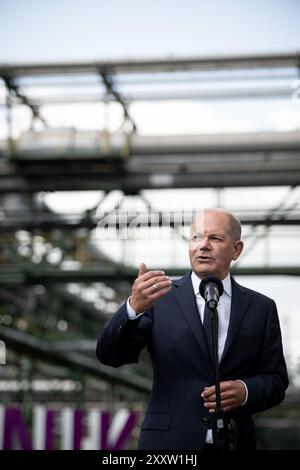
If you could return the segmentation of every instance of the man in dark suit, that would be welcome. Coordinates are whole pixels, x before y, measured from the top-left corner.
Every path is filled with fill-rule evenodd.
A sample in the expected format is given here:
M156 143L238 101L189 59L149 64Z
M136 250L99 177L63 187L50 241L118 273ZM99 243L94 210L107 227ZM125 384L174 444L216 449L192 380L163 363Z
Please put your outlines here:
M275 302L266 296L241 286L229 274L231 262L239 257L243 248L240 222L233 214L219 209L207 209L193 221L189 247L190 259L192 270L180 279L172 282L163 271L147 271L145 264L141 264L139 274L132 287L132 295L119 309L101 333L97 345L97 356L102 363L116 367L138 361L141 350L147 346L153 364L153 386L139 440L139 449L155 450L182 449L197 450L214 447L210 418L216 407L214 372L203 325L205 303L199 293L200 280L208 275L214 275L222 281L225 290L218 303L218 349L221 386L221 404L226 417L233 420L236 427L237 449L256 449L254 424L251 415L279 404L284 398L288 382L287 372L283 354L280 327Z

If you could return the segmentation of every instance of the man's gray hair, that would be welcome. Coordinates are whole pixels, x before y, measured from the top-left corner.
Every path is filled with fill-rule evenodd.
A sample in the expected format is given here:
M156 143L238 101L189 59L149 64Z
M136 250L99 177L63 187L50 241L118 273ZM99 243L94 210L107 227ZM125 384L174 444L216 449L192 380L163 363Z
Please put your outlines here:
M230 234L233 239L233 240L237 241L241 239L242 228L241 223L238 217L233 214L229 212L228 212L230 223Z
M203 214L211 212L217 212L222 213L228 216L229 222L229 234L231 238L235 241L237 241L241 239L242 229L241 223L238 217L232 213L226 210L219 208L209 208L202 211L201 211ZM199 215L199 212L198 215L194 217L192 223L191 227L196 220Z

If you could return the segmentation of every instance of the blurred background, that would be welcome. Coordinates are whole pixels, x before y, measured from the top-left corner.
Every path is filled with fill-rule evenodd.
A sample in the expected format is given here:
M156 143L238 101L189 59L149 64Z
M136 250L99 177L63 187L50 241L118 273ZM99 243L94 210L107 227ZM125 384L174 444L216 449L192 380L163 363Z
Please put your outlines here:
M277 302L291 384L283 404L256 417L260 449L297 449L300 442L300 311L298 298L300 289L300 3L295 0L236 1L232 0L143 1L49 0L0 0L0 436L0 449L136 449L139 427L151 386L151 367L147 354L143 353L139 364L114 369L100 365L95 358L96 338L106 322L128 296L140 262L145 262L148 268L163 268L169 276L178 277L189 269L187 233L194 210L217 206L233 211L242 220L245 251L232 269L238 282L272 297Z

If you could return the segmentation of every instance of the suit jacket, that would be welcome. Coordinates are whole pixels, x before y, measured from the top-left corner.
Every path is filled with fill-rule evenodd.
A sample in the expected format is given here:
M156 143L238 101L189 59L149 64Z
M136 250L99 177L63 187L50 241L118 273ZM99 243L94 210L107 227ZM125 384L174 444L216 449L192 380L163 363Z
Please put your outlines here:
M126 303L119 309L100 334L97 345L97 357L103 364L118 367L124 364L137 362L142 348L147 346L153 364L153 385L139 440L139 449L152 450L171 449L199 450L204 446L210 414L203 405L203 401L200 395L204 387L212 384L214 375L205 340L205 334L198 310L189 271L183 278L173 281L172 291L159 299L151 309L135 320L128 320ZM229 327L223 354L220 363L220 377L222 381L240 379L246 383L249 395L247 403L229 413L237 425L237 449L255 448L255 432L252 414L265 410L278 404L283 400L288 383L287 371L283 354L280 328L275 301L261 294L241 286L232 277L232 300Z

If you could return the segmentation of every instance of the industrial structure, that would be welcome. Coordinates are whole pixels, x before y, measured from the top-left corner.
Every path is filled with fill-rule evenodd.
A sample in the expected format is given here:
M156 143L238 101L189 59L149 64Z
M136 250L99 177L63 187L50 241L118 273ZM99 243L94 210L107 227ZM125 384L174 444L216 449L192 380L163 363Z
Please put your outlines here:
M63 64L0 64L1 90L1 118L5 136L0 141L0 309L0 339L6 346L5 365L1 365L0 396L2 405L21 403L25 410L30 410L34 403L61 405L90 409L98 405L114 411L125 405L140 412L151 388L151 369L148 357L144 353L140 363L114 370L98 363L95 358L95 345L97 334L120 304L129 296L131 283L136 276L137 264L128 262L124 240L128 236L132 245L147 238L148 226L160 230L170 229L182 246L187 244L187 229L198 203L183 212L179 204L173 204L169 190L212 190L214 205L227 206L225 195L230 188L248 188L251 195L256 188L280 187L283 197L267 209L253 201L234 208L244 227L247 244L245 256L233 269L237 275L300 275L300 259L277 263L267 253L260 262L247 262L258 242L282 236L297 242L300 226L300 130L273 132L243 132L170 135L146 135L139 132L139 124L131 107L138 102L202 102L213 103L256 100L293 100L299 108L296 84L299 74L300 54L269 55ZM81 112L77 105L97 105L103 103L107 119L99 129L87 130L66 125L57 127L50 124L45 116L52 106L72 106L75 114ZM55 212L47 202L48 195L57 191L99 191L99 198L95 205L80 213ZM118 104L122 118L119 130L111 131L108 123L111 104ZM106 248L112 228L121 246L121 254L118 260ZM188 264L172 262L162 267L173 277L188 270ZM161 190L162 206L154 202L150 194ZM20 112L26 113L25 126L15 126ZM108 201L114 191L117 195L113 204ZM295 395L291 392L289 399L294 407Z

